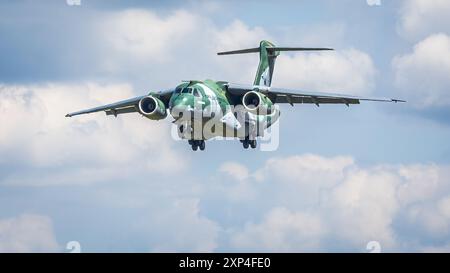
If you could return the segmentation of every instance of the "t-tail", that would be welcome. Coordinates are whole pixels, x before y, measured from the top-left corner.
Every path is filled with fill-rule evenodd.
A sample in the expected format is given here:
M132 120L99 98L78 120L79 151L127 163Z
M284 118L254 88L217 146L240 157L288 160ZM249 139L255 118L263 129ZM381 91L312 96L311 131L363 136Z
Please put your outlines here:
M218 55L244 54L249 53L259 53L260 57L260 60L256 74L255 79L253 84L260 86L271 86L272 78L274 69L275 61L277 57L281 51L311 51L334 50L330 48L316 48L294 47L277 47L272 43L268 41L262 40L258 48L253 48L223 52L219 52Z

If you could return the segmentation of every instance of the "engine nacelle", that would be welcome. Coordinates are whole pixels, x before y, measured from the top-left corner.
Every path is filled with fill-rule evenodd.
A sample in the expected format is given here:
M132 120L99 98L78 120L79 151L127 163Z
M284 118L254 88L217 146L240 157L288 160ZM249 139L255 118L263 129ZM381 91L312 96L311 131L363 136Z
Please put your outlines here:
M147 96L140 100L138 104L139 112L146 117L153 120L158 120L163 119L167 117L167 111L165 106L163 102L157 98L156 98L152 96Z
M250 112L255 114L264 115L271 114L271 109L273 104L271 100L263 94L259 92L254 91L250 91L245 94L244 95L242 99L242 103L246 110Z

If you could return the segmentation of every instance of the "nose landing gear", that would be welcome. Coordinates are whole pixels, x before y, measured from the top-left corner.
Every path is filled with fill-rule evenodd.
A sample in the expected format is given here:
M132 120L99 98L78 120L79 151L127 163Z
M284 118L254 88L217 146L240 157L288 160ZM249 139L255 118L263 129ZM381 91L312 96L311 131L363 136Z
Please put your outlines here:
M201 151L205 150L206 145L204 140L189 140L188 143L190 144L193 151L197 151L198 149L199 147Z

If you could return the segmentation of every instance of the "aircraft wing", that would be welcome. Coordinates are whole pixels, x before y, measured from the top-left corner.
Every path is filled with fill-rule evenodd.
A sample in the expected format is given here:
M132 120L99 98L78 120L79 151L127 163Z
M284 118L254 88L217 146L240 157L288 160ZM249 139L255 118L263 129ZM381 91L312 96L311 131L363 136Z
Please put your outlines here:
M344 104L348 106L351 104L358 104L362 101L394 102L406 102L402 100L387 98L379 98L363 97L330 93L314 92L310 92L272 87L247 85L228 83L227 86L230 93L237 96L242 96L249 91L257 91L266 95L275 103L288 103L292 105L295 103L300 103L315 104L318 106L321 104Z
M116 116L119 114L138 112L138 104L140 100L150 95L160 99L165 103L167 107L171 95L173 91L172 89L168 90L162 91L155 93L149 93L151 94L136 97L109 104L79 111L66 114L66 117L72 117L78 115L87 114L96 112L105 111L106 115L112 115Z

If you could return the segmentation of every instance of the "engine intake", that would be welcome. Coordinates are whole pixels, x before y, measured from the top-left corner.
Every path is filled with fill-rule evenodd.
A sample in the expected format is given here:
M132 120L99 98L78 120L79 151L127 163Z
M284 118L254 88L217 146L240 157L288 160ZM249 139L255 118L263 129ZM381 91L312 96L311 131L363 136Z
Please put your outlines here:
M156 98L152 96L148 96L140 100L138 104L139 112L146 117L153 120L157 120L164 119L167 115L167 111L165 106L163 102L157 98Z
M264 115L266 114L270 114L272 103L266 96L258 92L254 91L250 91L245 94L244 95L242 99L242 103L246 110L247 110L252 113Z

